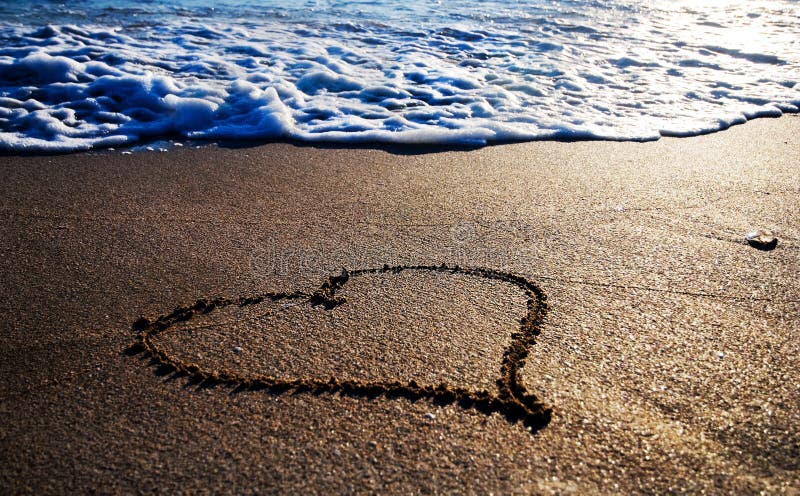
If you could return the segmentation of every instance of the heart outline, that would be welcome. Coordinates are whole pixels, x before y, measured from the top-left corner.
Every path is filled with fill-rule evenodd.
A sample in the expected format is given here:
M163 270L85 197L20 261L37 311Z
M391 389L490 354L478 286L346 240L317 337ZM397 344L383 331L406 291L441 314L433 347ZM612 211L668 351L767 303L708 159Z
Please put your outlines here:
M463 268L457 265L406 265L390 266L386 264L382 267L350 270L343 269L341 275L331 276L314 292L268 292L235 299L220 297L212 300L200 299L190 305L178 307L170 313L151 320L141 316L132 326L137 333L136 342L127 349L128 354L144 354L151 357L159 375L173 373L190 377L190 381L204 386L223 385L234 386L234 391L247 390L266 390L278 395L287 391L339 394L357 397L402 397L411 400L427 399L438 405L457 403L464 409L473 408L485 414L500 413L510 422L522 421L532 433L544 427L551 421L552 409L527 390L519 374L534 343L548 309L546 293L535 284L523 276L488 268ZM403 271L421 271L450 273L503 281L521 289L527 297L526 314L520 321L519 329L511 334L511 342L504 350L496 394L483 390L475 391L442 383L436 386L419 385L414 379L405 384L398 381L370 381L308 378L284 379L266 375L246 375L226 369L210 370L172 356L158 346L156 337L168 333L177 324L230 305L246 306L258 304L264 301L304 300L312 305L332 309L346 302L345 298L336 294L351 278L367 274L386 273L399 273Z

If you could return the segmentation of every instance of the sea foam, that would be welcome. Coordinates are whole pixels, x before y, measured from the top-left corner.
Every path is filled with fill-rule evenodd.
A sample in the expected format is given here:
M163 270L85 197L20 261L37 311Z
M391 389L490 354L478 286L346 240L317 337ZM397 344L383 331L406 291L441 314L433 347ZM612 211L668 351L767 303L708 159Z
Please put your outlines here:
M411 1L402 9L382 0L373 2L333 2L322 8L281 8L277 2L259 2L212 11L193 0L190 8L138 10L124 2L88 3L85 11L44 11L27 18L6 8L0 12L0 149L8 151L70 151L129 145L145 140L180 137L191 139L292 139L306 141L471 144L547 138L645 140L713 132L753 118L797 112L800 105L800 5L782 1L713 4L704 7L678 2L660 8L637 2L522 2L511 8L495 2L466 1L458 8ZM44 23L58 19L71 24Z

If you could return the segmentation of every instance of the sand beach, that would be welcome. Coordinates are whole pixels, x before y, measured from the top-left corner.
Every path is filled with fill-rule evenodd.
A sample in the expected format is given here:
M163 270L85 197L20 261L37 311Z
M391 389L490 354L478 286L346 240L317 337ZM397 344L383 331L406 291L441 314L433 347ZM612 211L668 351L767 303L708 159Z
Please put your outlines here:
M7 494L102 493L270 493L797 494L800 483L800 282L800 117L761 119L714 134L643 143L598 141L513 143L476 149L307 145L292 143L190 147L126 155L111 151L57 155L0 157L0 376L0 492ZM547 414L530 423L509 417L504 404L485 409L463 401L469 392L500 397L508 384L523 388ZM200 299L230 303L210 311L193 307L191 319L174 319L152 338L162 357L138 348L143 328ZM324 281L343 272L373 269L338 286L339 305L311 304ZM441 266L514 275L521 283L450 270L382 271L383 267ZM775 250L757 250L743 241L746 232L767 228L779 238ZM348 391L346 387L319 387L325 383L400 384L400 393ZM507 358L519 334L531 331L524 353ZM202 380L163 364L166 359L194 366ZM227 370L243 384L214 383L206 377ZM547 303L534 329L525 327L529 309ZM286 387L251 387L258 378L270 377ZM424 393L442 383L454 396ZM240 304L253 295L281 296ZM511 383L507 363L518 365ZM299 378L315 386L297 390Z

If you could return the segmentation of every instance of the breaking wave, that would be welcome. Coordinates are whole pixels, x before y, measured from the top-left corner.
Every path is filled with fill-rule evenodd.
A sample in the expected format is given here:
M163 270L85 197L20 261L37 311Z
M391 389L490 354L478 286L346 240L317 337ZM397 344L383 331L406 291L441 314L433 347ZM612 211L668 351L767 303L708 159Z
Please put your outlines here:
M9 7L0 7L0 149L8 151L70 151L131 145L149 139L292 139L305 141L470 144L549 138L651 140L664 136L689 136L720 130L753 118L797 112L800 105L800 4L781 1L714 4L702 8L688 1L660 7L632 1L604 2L521 2L512 7L496 2L461 1L458 7L411 0L401 9L386 0L369 2L345 1L286 9L268 1L215 8L194 0L170 9L127 2L88 3L84 11L68 10L61 3L25 17Z

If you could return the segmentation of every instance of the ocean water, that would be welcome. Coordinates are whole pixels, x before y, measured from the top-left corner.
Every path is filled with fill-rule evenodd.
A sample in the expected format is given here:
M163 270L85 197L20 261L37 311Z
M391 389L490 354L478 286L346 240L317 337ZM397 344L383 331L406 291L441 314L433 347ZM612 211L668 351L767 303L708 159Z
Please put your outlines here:
M800 95L800 1L640 1L626 0L421 1L417 0L244 1L179 0L167 4L150 0L98 0L78 2L7 0L0 4L0 151L68 151L127 146L155 139L292 139L306 141L471 144L554 138L634 140L652 140L664 136L688 136L721 130L749 119L799 111Z

